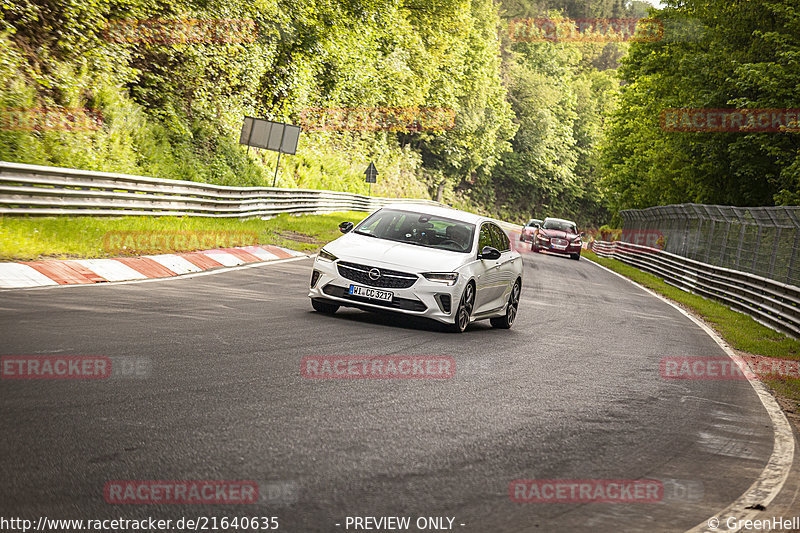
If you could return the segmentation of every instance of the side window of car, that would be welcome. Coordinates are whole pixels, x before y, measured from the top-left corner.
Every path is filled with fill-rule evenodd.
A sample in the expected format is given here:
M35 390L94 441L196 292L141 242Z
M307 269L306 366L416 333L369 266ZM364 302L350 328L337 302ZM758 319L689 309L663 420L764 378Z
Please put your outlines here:
M486 246L494 246L492 234L489 223L484 223L481 227L480 231L478 247L478 253Z
M494 247L500 251L505 252L510 250L510 243L505 233L502 229L495 225L491 223L491 228L493 236Z

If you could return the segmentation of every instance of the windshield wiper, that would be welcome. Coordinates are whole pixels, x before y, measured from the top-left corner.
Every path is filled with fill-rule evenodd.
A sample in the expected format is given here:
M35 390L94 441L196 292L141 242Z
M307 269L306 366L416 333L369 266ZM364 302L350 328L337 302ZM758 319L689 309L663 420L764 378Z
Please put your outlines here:
M356 230L356 231L352 232L360 235L369 236L374 238L378 238L376 235L369 233Z

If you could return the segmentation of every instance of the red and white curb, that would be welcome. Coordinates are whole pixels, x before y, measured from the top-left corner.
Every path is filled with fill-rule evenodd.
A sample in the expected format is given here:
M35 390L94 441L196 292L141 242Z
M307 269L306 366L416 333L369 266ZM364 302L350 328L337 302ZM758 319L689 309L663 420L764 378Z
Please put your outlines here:
M252 263L307 256L307 254L281 247L268 245L258 245L233 248L223 248L194 252L107 259L54 260L14 263L0 263L0 288L5 289L127 281L172 277L199 272L220 267L232 267Z

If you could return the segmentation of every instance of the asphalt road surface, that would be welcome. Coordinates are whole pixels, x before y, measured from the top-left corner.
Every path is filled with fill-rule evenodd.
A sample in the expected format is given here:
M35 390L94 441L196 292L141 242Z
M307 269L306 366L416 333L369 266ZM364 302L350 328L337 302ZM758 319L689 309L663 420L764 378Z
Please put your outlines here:
M307 259L190 278L130 284L0 292L0 355L105 355L139 370L98 380L0 380L0 475L0 516L71 519L278 516L281 532L346 532L347 516L400 516L453 518L452 530L468 532L573 531L683 531L702 522L740 496L762 471L773 448L773 433L765 410L747 381L674 381L661 378L658 361L667 356L724 356L713 340L677 310L591 263L549 255L526 254L523 292L518 320L510 331L492 329L487 322L474 323L464 335L444 332L434 323L344 309L332 317L313 312L306 296L311 261ZM416 355L453 357L457 364L456 376L447 380L311 380L300 376L301 357L324 355ZM244 505L110 504L104 499L104 486L112 480L252 480L260 486L259 502ZM656 503L518 503L509 498L509 484L516 479L563 480L654 479L663 481L663 497Z

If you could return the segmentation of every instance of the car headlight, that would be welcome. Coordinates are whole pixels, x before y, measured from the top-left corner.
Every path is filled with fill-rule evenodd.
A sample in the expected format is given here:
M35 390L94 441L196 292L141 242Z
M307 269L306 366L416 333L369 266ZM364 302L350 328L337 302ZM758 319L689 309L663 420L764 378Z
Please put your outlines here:
M318 259L324 259L324 260L332 262L337 260L338 258L323 248L318 254Z
M581 242L581 237L579 236L575 238L570 242L573 244L580 244Z
M449 286L453 285L457 282L458 278L458 273L451 272L449 273L423 273L422 275L429 281L440 283L443 283Z
M543 241L549 240L549 237L540 234L536 236L541 240L545 240Z

